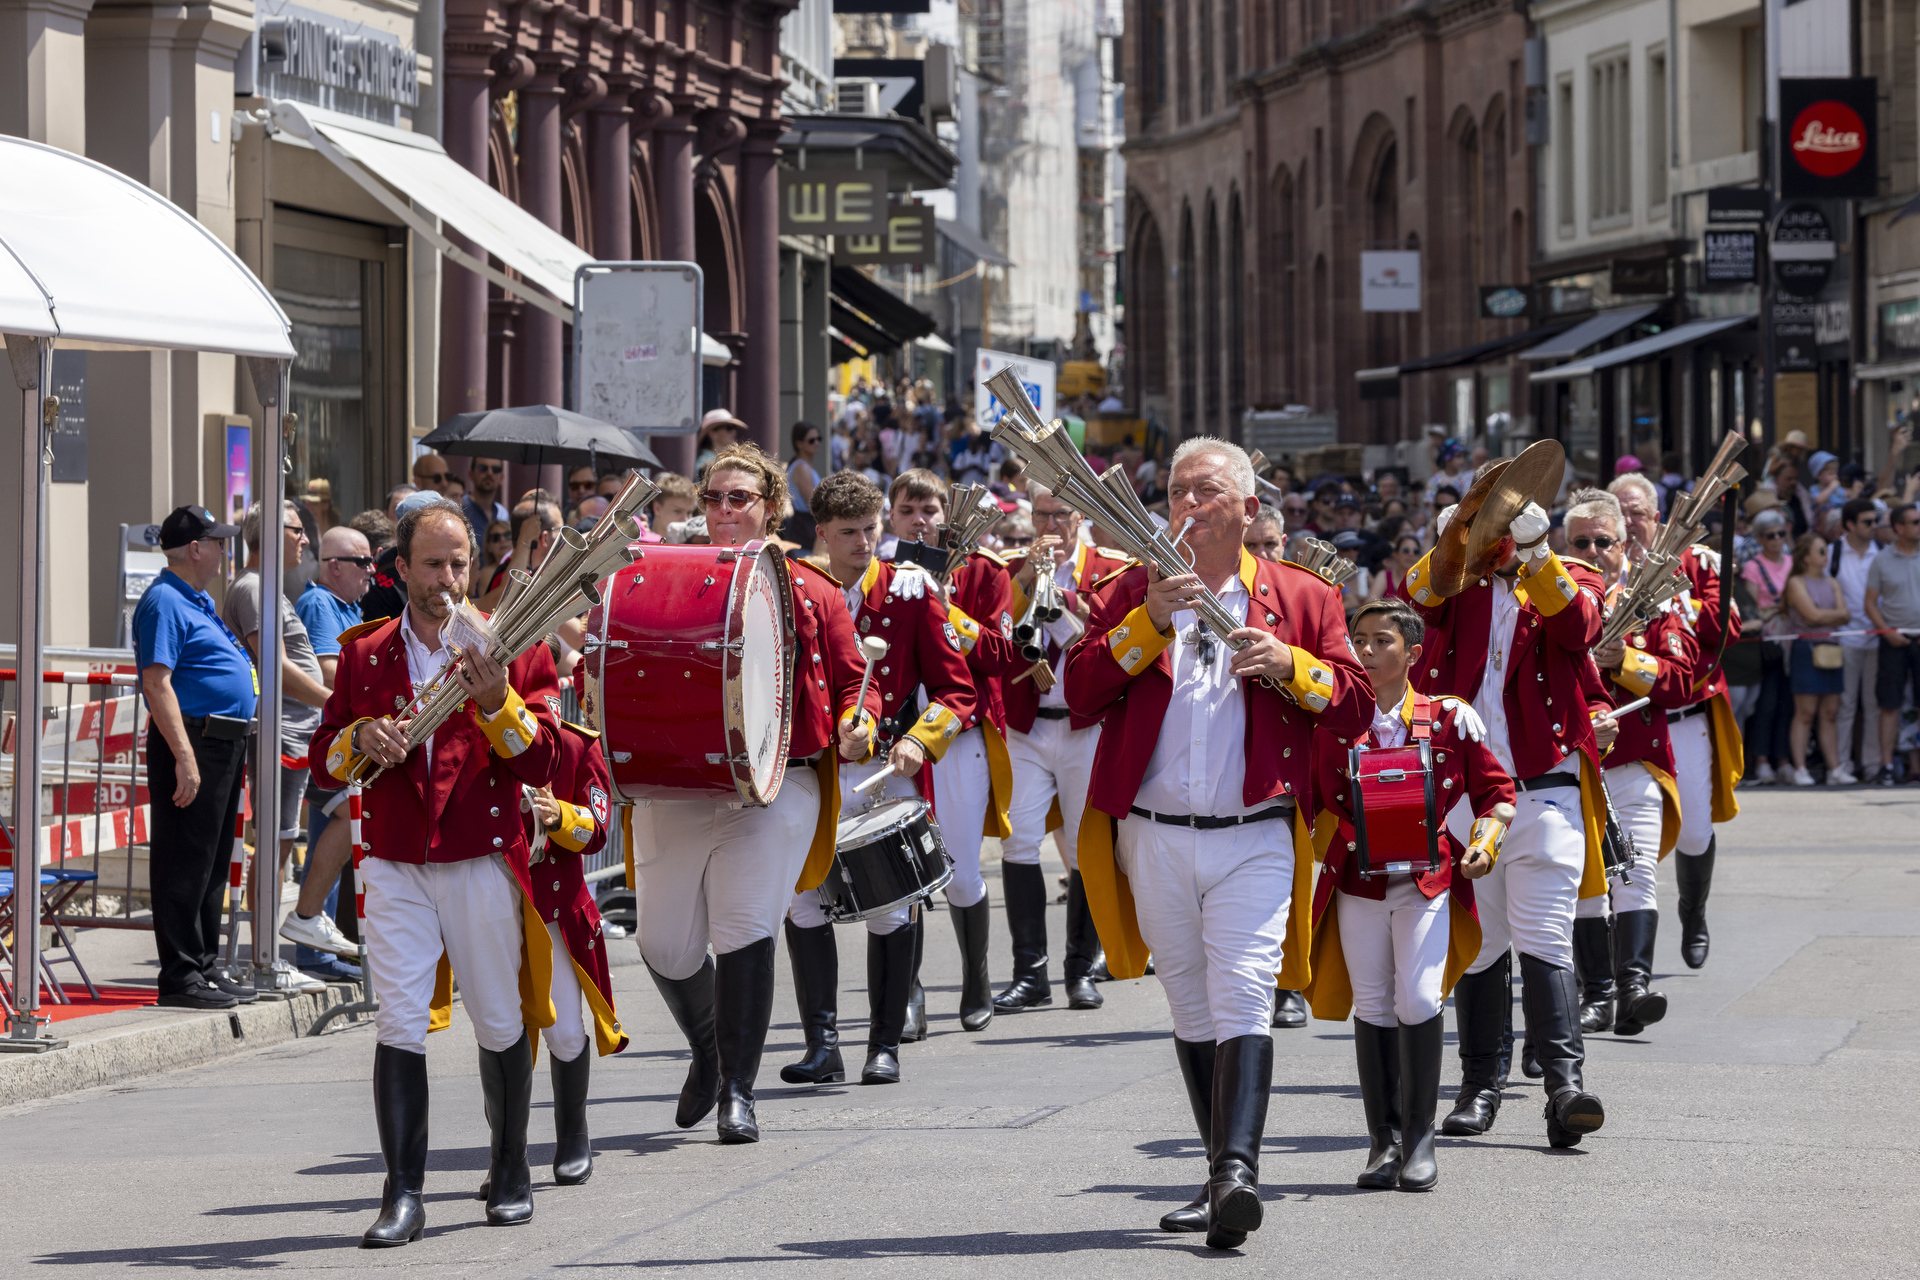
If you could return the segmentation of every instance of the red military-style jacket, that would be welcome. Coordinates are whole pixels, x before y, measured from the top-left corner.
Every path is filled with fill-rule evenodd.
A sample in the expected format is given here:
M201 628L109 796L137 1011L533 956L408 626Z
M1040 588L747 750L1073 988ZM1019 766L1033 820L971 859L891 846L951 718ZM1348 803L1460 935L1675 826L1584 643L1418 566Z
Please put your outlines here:
M859 606L853 613L854 628L860 636L877 635L891 646L876 668L873 681L880 695L883 743L908 736L920 743L932 761L941 759L954 737L981 724L981 712L961 637L930 581L919 597L895 595L891 586L902 569L875 556L858 582ZM913 708L916 692L924 684L929 702L909 725L899 723L901 715Z
M1698 700L1695 690L1703 659L1700 642L1685 621L1682 601L1671 600L1648 627L1626 636L1626 649L1620 669L1597 673L1602 697L1598 711L1648 697L1650 704L1618 719L1619 734L1601 760L1607 770L1642 761L1671 777L1674 766L1666 712L1683 708Z
M1699 655L1693 674L1694 680L1689 703L1727 694L1727 684L1720 663L1724 637L1737 640L1742 625L1737 602L1727 601L1727 624L1722 628L1720 614L1723 597L1721 575L1712 570L1702 555L1703 550L1717 560L1717 553L1712 548L1696 545L1685 549L1682 555L1682 566L1690 585L1679 601L1685 620L1698 642Z
M1371 720L1372 694L1349 640L1339 593L1318 576L1296 565L1259 560L1242 550L1239 576L1249 595L1246 626L1272 634L1293 650L1294 678L1280 691L1256 679L1245 682L1246 722L1244 803L1251 806L1282 796L1294 798L1295 886L1279 986L1297 990L1307 985L1312 866L1307 830L1311 797L1311 744L1317 723L1351 736L1362 732ZM1114 823L1129 813L1150 761L1172 693L1171 664L1165 653L1175 636L1156 629L1144 608L1150 571L1135 565L1108 583L1095 598L1086 634L1068 651L1064 685L1069 708L1082 716L1099 716L1103 727L1078 844L1078 857L1089 905L1115 977L1139 977L1149 957L1134 915L1130 885L1113 860Z
M1011 637L1015 619L1009 607L1012 591L1008 569L1000 560L977 550L953 573L949 581L949 620L956 626L975 687L976 699L984 721L1004 736L1007 722L1003 693L1003 678L1025 668Z
M1478 954L1482 942L1470 879L1452 874L1463 847L1445 827L1445 816L1459 797L1467 796L1476 820L1489 814L1497 804L1514 802L1515 786L1490 749L1458 730L1458 699L1429 699L1410 688L1399 709L1412 744L1417 720L1429 722L1441 851L1445 860L1439 873L1415 875L1414 882L1429 899L1450 891L1448 957L1443 977L1443 990L1449 990ZM1374 742L1371 725L1359 739L1320 726L1315 733L1313 848L1325 867L1314 888L1311 980L1305 992L1317 1019L1344 1020L1352 1013L1352 990L1340 939L1337 911L1331 910L1334 890L1356 897L1384 900L1388 881L1384 878L1362 878L1358 872L1357 840L1352 821L1350 750L1356 741ZM1371 862L1412 853L1417 862L1425 851L1369 849Z
M384 772L365 793L362 831L372 856L413 864L460 861L498 853L523 878L529 845L520 818L520 785L546 786L558 764L558 683L549 648L539 643L510 664L508 701L494 717L484 717L470 701L438 728L431 739L431 770L425 748L416 748L402 765ZM404 613L342 643L334 688L313 739L310 772L317 787L338 790L359 758L351 747L352 730L362 721L397 715L414 697L401 630Z
M1083 601L1090 603L1098 585L1105 579L1125 568L1131 561L1120 552L1076 542L1074 557L1073 585L1062 593L1071 609ZM1037 716L1040 693L1031 679L1019 679L1009 676L1003 682L1009 727L1023 733L1030 733ZM1011 607L1016 620L1027 612L1029 597L1017 581L1017 575L1025 570L1027 556L1009 561L1007 568L1013 578ZM1087 728L1099 722L1099 716L1083 716L1070 709L1069 725L1074 730ZM1047 646L1047 660L1056 666L1064 654L1050 641ZM1032 666L1015 650L1016 676Z
M558 827L551 832L538 831L531 804L522 799L523 818L528 838L534 844L529 867L533 903L540 920L557 927L593 1015L597 1053L603 1056L621 1051L629 1042L617 1018L601 917L584 871L584 860L605 848L611 809L608 769L594 730L562 720L559 735L560 760L550 786L561 813Z
M789 560L795 599L795 675L789 753L795 760L819 755L815 767L820 789L820 810L808 857L796 886L801 891L819 886L832 865L840 804L837 724L857 713L855 707L865 666L841 583L809 560ZM869 687L863 707L876 724L883 713L882 691L877 681Z
M1592 665L1587 651L1600 638L1603 582L1591 565L1549 553L1513 584L1522 598L1510 653L1505 658L1504 706L1517 779L1542 775L1576 751L1597 764L1598 754L1583 691L1582 668ZM1494 586L1486 578L1445 599L1431 591L1431 552L1408 573L1408 597L1427 625L1423 658L1411 677L1414 688L1430 696L1451 695L1471 703L1479 693L1490 642Z

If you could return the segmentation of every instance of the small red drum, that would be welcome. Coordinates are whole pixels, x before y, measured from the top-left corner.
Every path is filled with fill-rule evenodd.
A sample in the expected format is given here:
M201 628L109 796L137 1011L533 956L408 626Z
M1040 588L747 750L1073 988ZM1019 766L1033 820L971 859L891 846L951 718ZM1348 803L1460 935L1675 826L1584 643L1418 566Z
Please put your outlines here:
M1398 874L1433 874L1441 870L1440 817L1437 808L1430 740L1423 738L1404 747L1364 749L1356 746L1350 750L1349 773L1354 785L1352 810L1359 875L1371 877ZM1415 860L1424 857L1426 865L1418 868Z
M633 564L613 575L589 621L587 713L601 730L615 796L621 800L735 797L755 807L771 804L781 785L786 766L793 698L793 594L789 566L777 546L755 540L738 547L644 544Z

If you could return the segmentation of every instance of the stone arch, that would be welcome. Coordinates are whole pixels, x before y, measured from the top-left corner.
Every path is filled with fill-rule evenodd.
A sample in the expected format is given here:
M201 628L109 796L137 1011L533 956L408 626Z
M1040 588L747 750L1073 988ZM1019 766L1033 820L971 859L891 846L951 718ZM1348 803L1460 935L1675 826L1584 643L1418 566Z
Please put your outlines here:
M1127 262L1132 280L1128 290L1127 324L1130 367L1136 371L1132 380L1136 385L1135 405L1144 414L1146 397L1164 397L1168 392L1167 263L1162 237L1153 213L1146 206L1145 197L1132 190L1128 192L1128 209L1137 211Z

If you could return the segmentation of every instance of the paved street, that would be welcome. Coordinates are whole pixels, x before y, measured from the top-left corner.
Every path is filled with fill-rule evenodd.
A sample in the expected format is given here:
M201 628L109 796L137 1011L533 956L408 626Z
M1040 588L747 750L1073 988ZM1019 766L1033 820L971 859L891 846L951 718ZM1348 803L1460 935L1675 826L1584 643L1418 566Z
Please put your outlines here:
M211 1270L501 1276L681 1269L712 1277L761 1268L775 1276L977 1275L1152 1274L1203 1263L1320 1275L1549 1275L1556 1266L1634 1276L1912 1274L1920 1247L1916 1174L1904 1104L1920 1061L1919 790L1741 794L1746 814L1723 833L1708 968L1685 970L1671 925L1660 935L1658 981L1673 1003L1668 1020L1633 1040L1590 1040L1588 1082L1607 1104L1607 1127L1571 1153L1548 1150L1537 1087L1516 1083L1489 1138L1440 1141L1441 1185L1426 1197L1354 1190L1365 1147L1348 1030L1334 1023L1278 1034L1274 1094L1262 1170L1267 1224L1237 1260L1154 1229L1158 1215L1191 1196L1204 1171L1171 1051L1165 1002L1154 980L1105 985L1105 1010L1003 1016L979 1036L958 1030L956 963L944 913L925 950L934 1036L904 1052L902 1086L790 1089L776 1075L800 1046L785 962L760 1094L761 1144L722 1149L707 1126L682 1133L670 1118L687 1056L640 965L615 970L633 1047L594 1068L596 1175L584 1188L552 1187L545 1062L535 1076L536 1219L525 1229L489 1230L473 1194L487 1163L472 1040L463 1018L430 1044L435 1106L426 1239L390 1254L353 1249L377 1205L381 1175L367 1086L374 1036L363 1026L169 1075L0 1112L0 1236L8 1275L163 1275ZM842 932L843 979L864 975L863 938ZM865 995L850 989L841 1000L858 1044ZM1004 917L995 910L995 975L1008 970Z

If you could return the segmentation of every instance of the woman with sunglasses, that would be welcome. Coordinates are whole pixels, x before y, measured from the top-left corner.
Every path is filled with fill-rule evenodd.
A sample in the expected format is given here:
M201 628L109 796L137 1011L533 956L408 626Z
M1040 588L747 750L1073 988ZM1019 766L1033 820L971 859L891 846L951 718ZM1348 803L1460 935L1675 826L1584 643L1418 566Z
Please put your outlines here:
M1375 576L1376 592L1373 599L1407 599L1407 575L1424 553L1417 537L1410 533L1404 533L1395 542L1392 550L1382 564L1380 573Z
M864 705L856 707L864 666L843 591L832 579L806 561L793 560L794 678L788 769L775 801L763 809L730 804L723 798L655 801L632 809L631 843L639 906L637 944L659 991L692 1049L693 1059L676 1114L676 1124L689 1129L720 1105L719 1139L724 1144L757 1142L754 1086L772 1013L775 939L805 868L824 874L834 855L839 799L837 760L864 760L881 710L880 682L870 686ZM723 446L701 479L699 498L712 545L736 546L772 537L787 507L784 469L750 442Z
M786 471L792 511L781 531L782 538L800 547L803 552L813 552L817 537L816 525L809 503L820 476L815 467L815 459L823 437L820 428L809 422L799 421L793 425L791 434L794 456Z
M1745 735L1759 784L1772 784L1790 768L1790 735L1793 713L1790 682L1781 643L1770 641L1763 646L1761 694ZM1777 506L1761 511L1752 522L1752 532L1761 552L1748 561L1741 575L1750 588L1758 608L1764 638L1791 634L1791 624L1785 616L1785 589L1793 568L1789 551L1791 530L1787 516Z
M477 560L470 594L477 597L487 591L501 565L510 558L513 551L513 541L510 520L498 519L485 524L480 556Z

